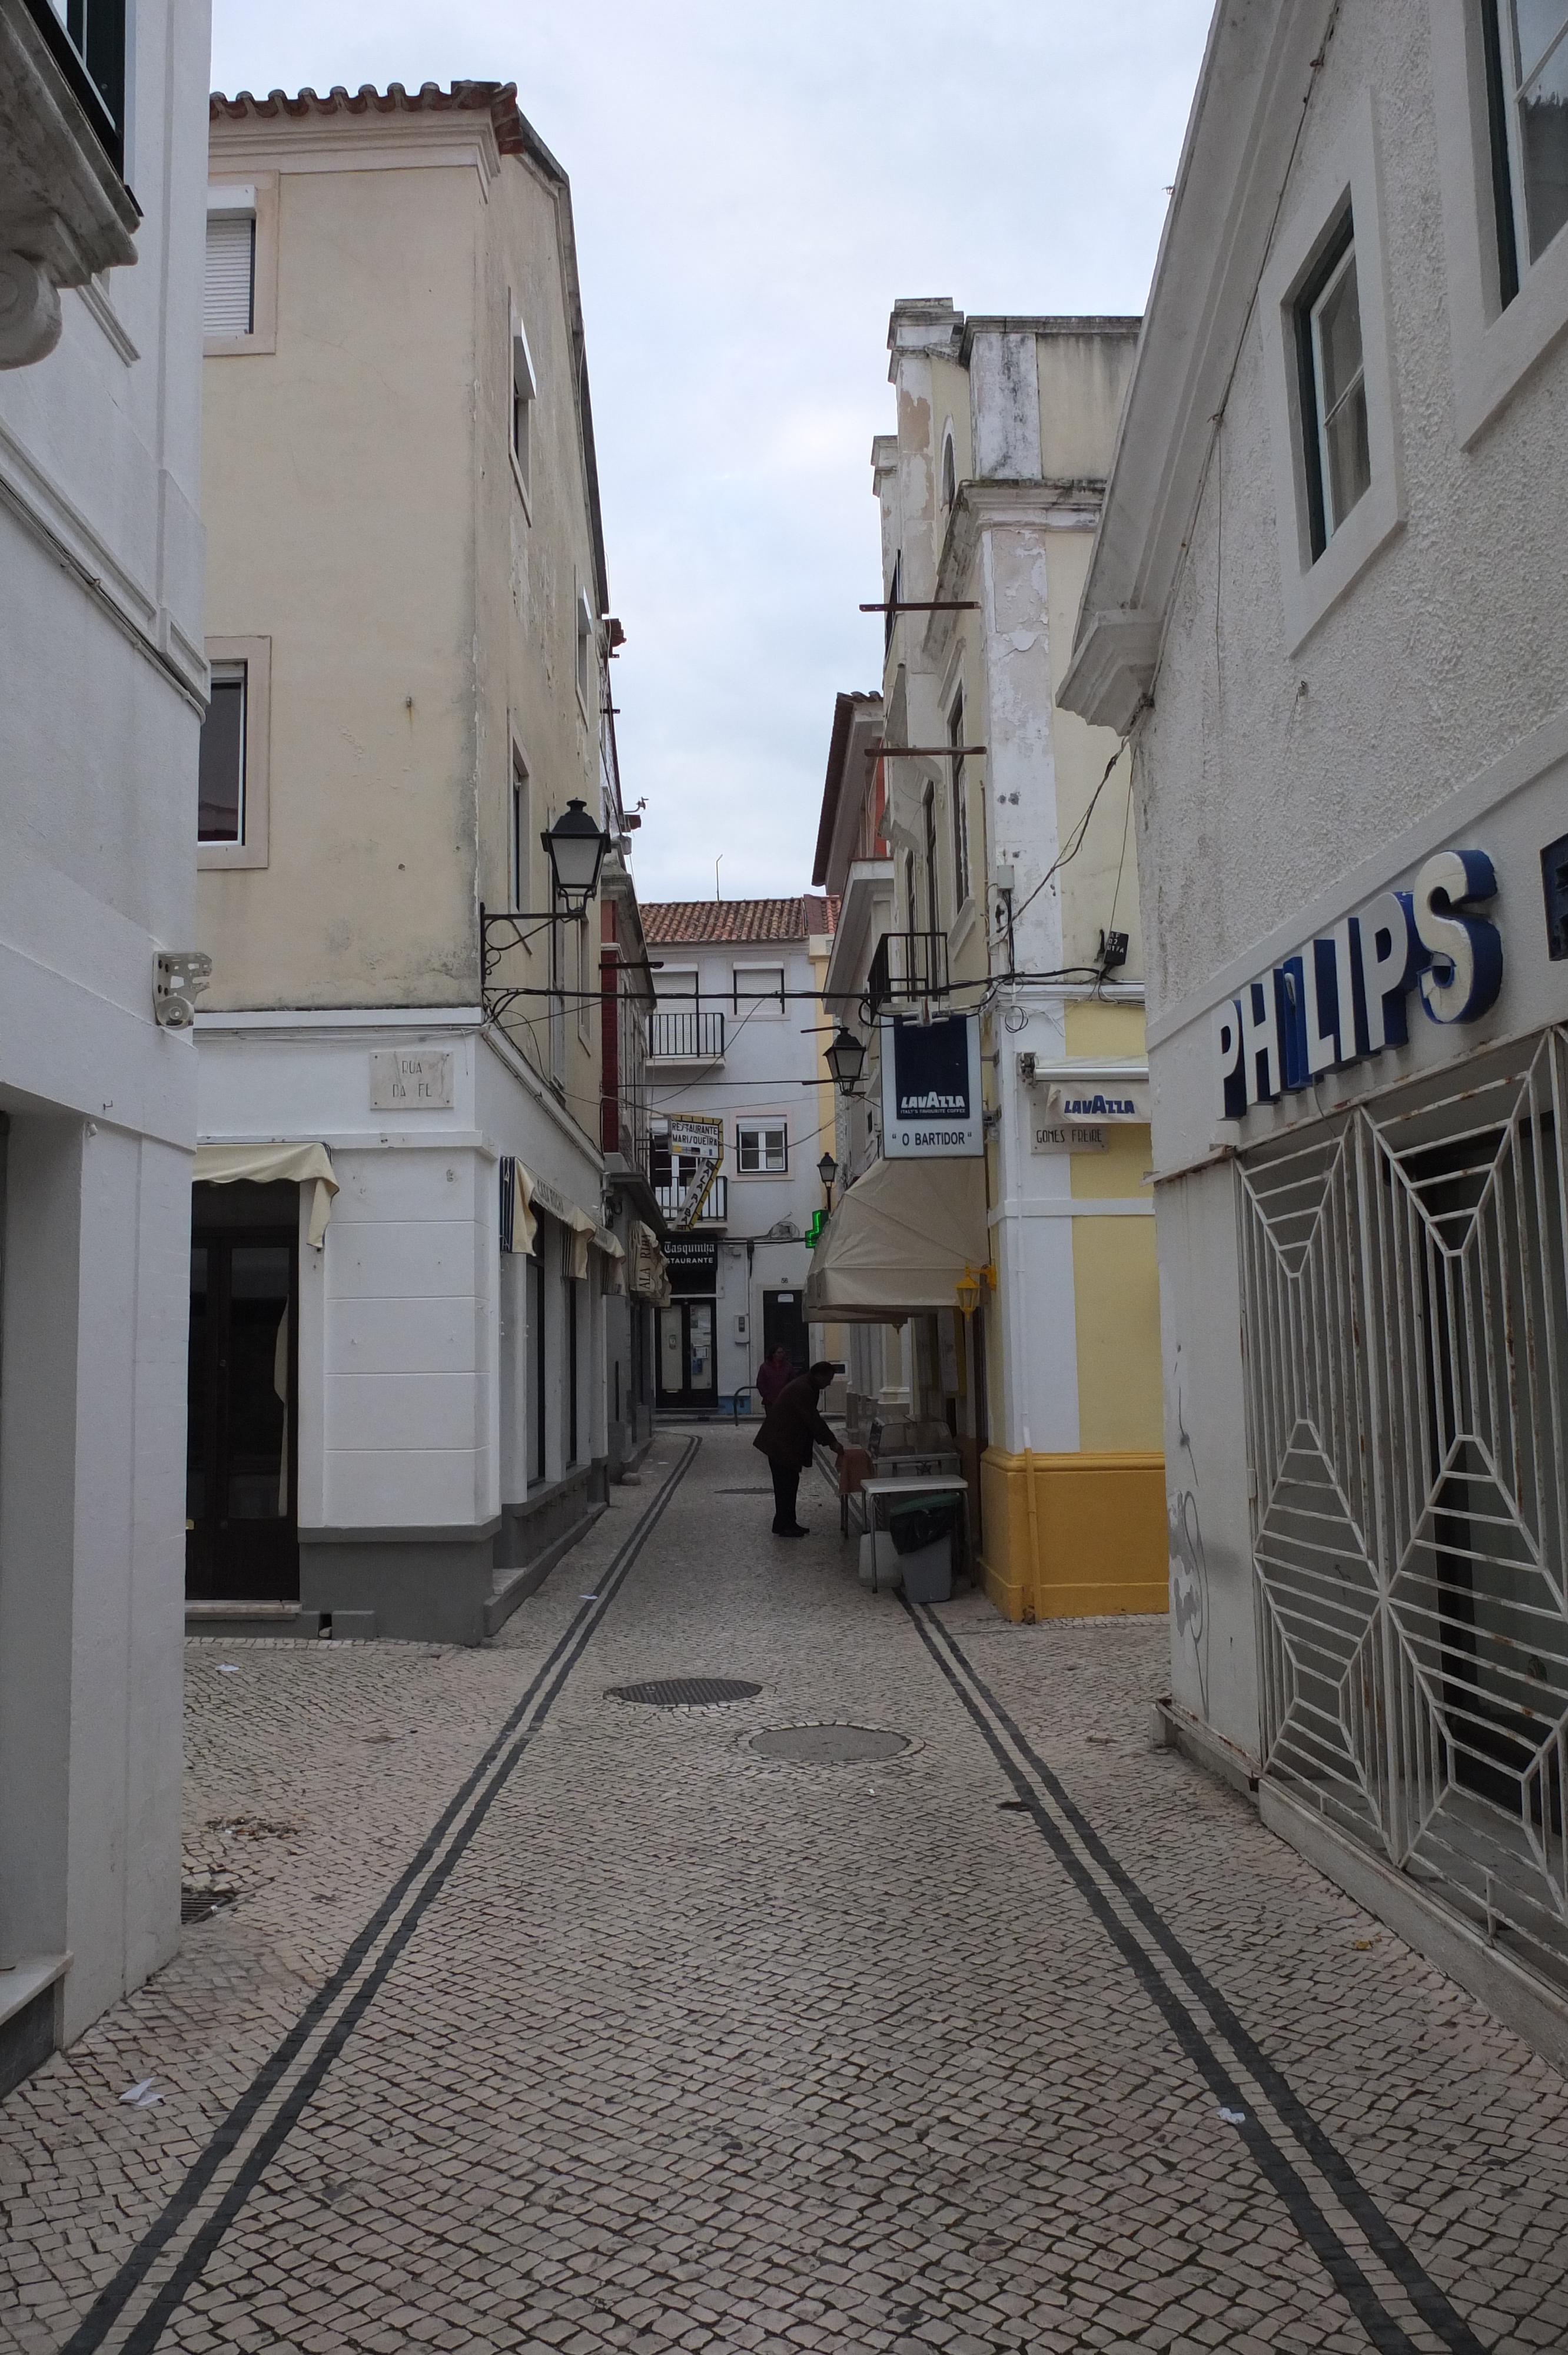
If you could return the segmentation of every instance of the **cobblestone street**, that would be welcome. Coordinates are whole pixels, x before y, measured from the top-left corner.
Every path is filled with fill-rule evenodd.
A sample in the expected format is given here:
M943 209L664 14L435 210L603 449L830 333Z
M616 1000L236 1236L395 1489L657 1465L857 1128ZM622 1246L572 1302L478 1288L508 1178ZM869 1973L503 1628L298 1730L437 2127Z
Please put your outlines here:
M1568 2091L1554 2073L1262 1828L1246 1804L1148 1740L1149 1699L1163 1688L1163 1621L1007 1626L977 1594L920 1614L860 1588L828 1494L807 1483L808 1544L772 1541L765 1466L742 1434L663 1433L643 1474L489 1647L196 1643L188 1649L187 1882L235 1899L186 1930L177 1959L12 2096L0 2112L0 2348L48 2350L1522 2350L1568 2345ZM906 1736L897 1754L840 1765L766 1754L765 1730L838 1722ZM609 1697L612 1685L668 1677L732 1677L761 1687L739 1703L662 1709Z

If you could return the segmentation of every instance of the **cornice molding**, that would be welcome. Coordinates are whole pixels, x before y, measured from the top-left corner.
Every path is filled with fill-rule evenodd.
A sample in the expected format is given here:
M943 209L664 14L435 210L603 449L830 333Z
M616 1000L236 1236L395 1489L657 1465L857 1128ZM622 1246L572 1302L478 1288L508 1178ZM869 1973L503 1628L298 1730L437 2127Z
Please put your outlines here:
M1062 700L1087 720L1125 730L1139 701L1151 695L1171 594L1188 545L1217 416L1222 412L1338 0L1233 0L1214 16L1159 257Z

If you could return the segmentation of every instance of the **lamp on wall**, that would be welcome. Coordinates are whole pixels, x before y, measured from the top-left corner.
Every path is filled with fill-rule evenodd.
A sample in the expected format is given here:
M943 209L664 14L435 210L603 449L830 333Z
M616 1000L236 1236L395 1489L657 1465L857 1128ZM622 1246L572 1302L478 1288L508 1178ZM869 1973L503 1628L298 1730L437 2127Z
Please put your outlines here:
M522 983L510 986L498 984L500 961L510 950L526 945L535 935L523 927L586 922L611 837L588 814L582 797L572 797L561 815L540 837L549 861L553 887L549 910L490 909L481 902L480 916L482 1004L487 1017L499 1022L521 997L549 996L564 1008L565 993L556 980L547 989Z
M845 1026L841 1026L824 1056L832 1080L845 1096L850 1095L858 1082L865 1060L866 1049L863 1041Z
M971 1317L979 1305L982 1289L995 1290L996 1273L994 1265L988 1263L977 1269L966 1263L963 1273L956 1284L957 1305L966 1320Z
M818 1163L818 1175L823 1185L827 1206L831 1208L832 1187L837 1173L837 1164L831 1152L825 1152Z
M541 840L548 857L556 890L566 901L569 914L585 915L588 903L596 890L601 864L610 840L608 832L596 825L581 798L572 797L554 826L542 834Z

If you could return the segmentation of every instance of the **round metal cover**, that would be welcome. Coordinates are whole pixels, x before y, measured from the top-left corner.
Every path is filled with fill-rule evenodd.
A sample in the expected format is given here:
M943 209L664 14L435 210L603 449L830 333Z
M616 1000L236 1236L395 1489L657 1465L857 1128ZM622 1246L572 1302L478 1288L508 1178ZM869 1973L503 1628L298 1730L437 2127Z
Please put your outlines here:
M669 1707L733 1703L757 1697L763 1690L759 1683L730 1678L695 1677L639 1682L608 1689L607 1697L627 1701Z
M842 1724L810 1724L762 1730L751 1737L750 1746L758 1755L804 1764L852 1764L889 1760L909 1748L908 1738L894 1731Z

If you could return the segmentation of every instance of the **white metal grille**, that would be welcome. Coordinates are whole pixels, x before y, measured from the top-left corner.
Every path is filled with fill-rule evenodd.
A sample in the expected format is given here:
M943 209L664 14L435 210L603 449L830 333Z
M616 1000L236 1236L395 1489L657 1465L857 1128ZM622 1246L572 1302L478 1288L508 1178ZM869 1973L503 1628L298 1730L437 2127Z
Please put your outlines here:
M255 220L253 215L215 213L208 216L207 232L204 331L207 336L249 335L253 328Z
M1240 1230L1266 1771L1460 1908L1537 1966L1568 1979L1568 1031L1557 1030L1246 1156L1241 1169Z

